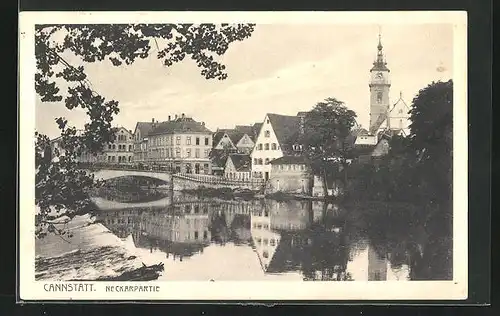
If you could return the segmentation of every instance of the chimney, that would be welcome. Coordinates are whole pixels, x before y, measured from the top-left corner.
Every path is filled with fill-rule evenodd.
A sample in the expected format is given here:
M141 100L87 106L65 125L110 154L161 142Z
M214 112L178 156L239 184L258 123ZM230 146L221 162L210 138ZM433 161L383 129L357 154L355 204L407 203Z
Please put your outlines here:
M201 125L204 126L205 126L205 122L201 122Z
M153 117L151 122L154 123L155 121L155 119Z
M175 120L177 120L178 116L179 115L175 114Z
M171 121L171 116L169 114L168 119L168 121Z
M184 119L185 118L185 114L183 112L182 114L182 118Z

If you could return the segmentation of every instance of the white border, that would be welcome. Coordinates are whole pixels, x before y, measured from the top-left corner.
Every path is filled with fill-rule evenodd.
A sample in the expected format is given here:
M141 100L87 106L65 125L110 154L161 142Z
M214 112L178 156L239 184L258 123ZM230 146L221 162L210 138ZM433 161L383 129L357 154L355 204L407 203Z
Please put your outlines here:
M421 299L430 300L467 299L468 255L467 202L468 196L467 181L467 58L466 53L467 13L456 11L418 11L408 12L398 11L394 12L230 12L144 12L21 12L19 20L20 36L20 68L19 155L20 159L19 178L19 251L20 299L25 300L216 300L348 300L399 300ZM454 190L453 251L453 281L371 282L297 282L293 281L205 282L148 282L143 285L160 285L162 291L147 293L119 293L105 292L105 285L129 284L132 282L96 282L97 292L45 292L42 286L48 282L35 281L34 274L35 251L34 228L34 156L35 102L34 75L35 71L34 44L34 24L128 23L174 23L184 22L229 23L288 24L292 23L367 24L393 24L450 23L454 25L454 79L454 162L453 186Z

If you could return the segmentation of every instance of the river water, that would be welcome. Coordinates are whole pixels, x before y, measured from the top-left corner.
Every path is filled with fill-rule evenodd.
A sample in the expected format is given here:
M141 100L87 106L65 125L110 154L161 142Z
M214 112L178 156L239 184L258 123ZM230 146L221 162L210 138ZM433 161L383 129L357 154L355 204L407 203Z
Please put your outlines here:
M37 242L36 279L92 279L100 276L113 275L142 266L164 262L165 270L158 280L248 280L363 281L390 280L407 281L421 279L452 279L451 244L450 238L435 238L423 227L394 227L393 223L366 217L357 208L325 203L321 201L295 200L280 201L261 199L255 200L203 198L186 194L177 193L173 196L143 203L120 203L100 198L92 214L76 218L65 224L74 234L67 242L51 236Z

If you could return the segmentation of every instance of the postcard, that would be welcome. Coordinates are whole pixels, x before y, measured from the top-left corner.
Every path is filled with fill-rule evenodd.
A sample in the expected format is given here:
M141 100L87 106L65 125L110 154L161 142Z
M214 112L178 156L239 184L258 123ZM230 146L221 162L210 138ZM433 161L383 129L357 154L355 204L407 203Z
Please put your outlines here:
M467 224L467 13L456 11L389 12L169 12L20 12L19 184L18 233L18 291L20 301L100 300L105 301L251 300L255 301L334 300L457 300L467 298L468 237Z

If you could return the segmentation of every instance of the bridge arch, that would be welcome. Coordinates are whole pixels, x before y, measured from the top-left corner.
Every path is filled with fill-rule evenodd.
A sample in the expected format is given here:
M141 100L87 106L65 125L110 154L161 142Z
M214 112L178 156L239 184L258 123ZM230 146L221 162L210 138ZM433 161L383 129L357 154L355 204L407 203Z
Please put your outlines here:
M104 169L100 169L102 170L91 171L95 178L101 180L108 180L116 178L129 176L142 177L146 177L160 180L168 183L172 183L172 176L170 173L162 172L149 171L135 170L124 170Z

